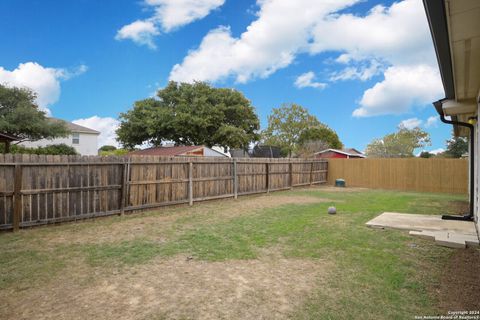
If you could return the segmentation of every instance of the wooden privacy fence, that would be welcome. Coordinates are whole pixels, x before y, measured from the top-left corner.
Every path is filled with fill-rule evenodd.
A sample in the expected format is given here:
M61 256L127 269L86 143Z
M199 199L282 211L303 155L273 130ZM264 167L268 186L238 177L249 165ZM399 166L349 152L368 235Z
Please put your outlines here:
M124 213L124 212L177 204L187 203L191 205L196 201L222 198L287 189L297 186L312 185L326 182L328 161L324 160L286 159L252 159L161 157L91 157L69 156L15 155L0 155L0 229L17 229L22 227Z
M468 160L464 159L424 158L404 158L402 159L329 159L328 172L328 183L333 185L335 180L340 178L345 179L347 186L358 187L363 187L377 189L387 189L411 191L447 193L468 194Z

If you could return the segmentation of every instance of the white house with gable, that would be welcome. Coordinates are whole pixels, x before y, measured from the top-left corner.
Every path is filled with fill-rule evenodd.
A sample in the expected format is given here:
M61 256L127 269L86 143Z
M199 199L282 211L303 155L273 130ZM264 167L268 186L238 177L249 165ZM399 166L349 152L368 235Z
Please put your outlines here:
M63 121L71 132L67 137L58 138L52 139L44 139L36 141L26 141L19 144L29 148L44 147L48 145L57 144L65 144L69 146L74 147L77 152L82 155L98 155L98 137L101 132L82 126L69 122L63 120L51 118L54 121Z

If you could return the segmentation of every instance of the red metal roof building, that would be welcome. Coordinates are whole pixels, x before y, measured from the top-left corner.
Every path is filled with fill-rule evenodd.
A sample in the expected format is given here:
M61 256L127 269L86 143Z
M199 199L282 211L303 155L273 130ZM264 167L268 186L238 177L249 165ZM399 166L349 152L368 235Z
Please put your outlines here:
M328 149L315 153L315 158L348 158L346 159L353 158L365 158L366 156L361 152L353 148L349 148L347 149Z

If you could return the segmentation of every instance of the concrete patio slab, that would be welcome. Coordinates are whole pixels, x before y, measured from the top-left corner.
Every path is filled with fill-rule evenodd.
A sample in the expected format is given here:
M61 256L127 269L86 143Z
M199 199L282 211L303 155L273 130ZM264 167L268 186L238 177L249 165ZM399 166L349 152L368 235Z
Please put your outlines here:
M415 236L423 239L430 240L435 240L436 232L428 231L409 231L409 235Z
M404 230L408 230L410 235L419 237L424 239L433 240L439 245L455 248L464 248L467 246L479 246L479 239L473 222L458 221L450 220L442 220L440 216L432 215L407 214L403 213L385 212L365 224L373 228L387 228Z

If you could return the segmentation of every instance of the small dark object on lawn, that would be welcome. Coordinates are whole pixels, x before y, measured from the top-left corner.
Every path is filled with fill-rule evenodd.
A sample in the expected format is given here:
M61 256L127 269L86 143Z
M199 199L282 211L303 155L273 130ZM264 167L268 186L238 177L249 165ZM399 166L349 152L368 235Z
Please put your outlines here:
M346 187L346 184L344 179L336 179L335 182L335 187Z
M330 215L336 214L336 208L332 206L328 208L328 214L332 214Z

